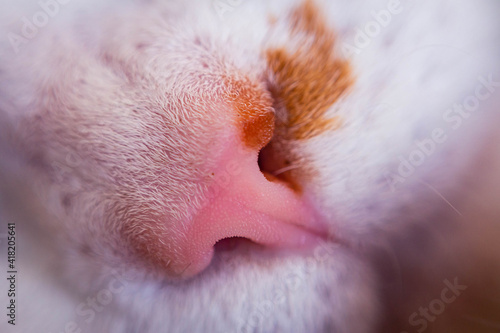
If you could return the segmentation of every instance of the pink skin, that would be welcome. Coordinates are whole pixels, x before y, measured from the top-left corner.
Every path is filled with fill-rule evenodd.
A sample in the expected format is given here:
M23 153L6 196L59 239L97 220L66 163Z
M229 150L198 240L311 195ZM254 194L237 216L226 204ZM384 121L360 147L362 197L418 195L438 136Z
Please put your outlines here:
M206 199L206 204L195 215L181 244L177 244L181 249L181 253L170 265L176 271L182 271L182 277L188 277L197 274L208 266L213 256L215 244L222 239L232 237L241 237L249 239L256 243L272 247L293 248L310 248L327 236L327 229L321 218L303 198L289 187L279 181L269 181L259 169L258 160L258 151L245 148L240 140L231 140L214 169L214 177L220 177L224 180L214 182Z

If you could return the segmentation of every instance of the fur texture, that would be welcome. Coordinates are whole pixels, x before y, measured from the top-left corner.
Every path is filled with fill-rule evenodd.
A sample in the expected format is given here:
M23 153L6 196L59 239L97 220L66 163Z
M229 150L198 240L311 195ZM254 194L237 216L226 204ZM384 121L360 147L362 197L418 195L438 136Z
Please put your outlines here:
M500 24L495 20L500 8L496 1L374 1L221 1L110 1L103 3L74 0L64 5L30 38L23 36L24 15L31 21L42 5L25 3L12 8L3 0L3 15L0 69L0 186L2 223L14 221L18 230L19 297L18 321L15 327L1 321L2 332L290 332L415 332L425 324L408 321L411 315L440 295L444 280L458 280L469 288L438 317L426 322L425 330L481 332L498 326L498 261L500 254L494 235L498 230L498 201L500 154L497 147L500 97ZM216 180L209 177L224 147L241 125L232 111L236 82L249 82L262 100L274 101L276 133L260 157L277 162L270 171L288 169L277 176L300 187L301 195L324 216L334 237L310 254L284 253L243 245L233 251L218 252L209 268L189 281L173 281L169 258L180 250L174 247ZM389 16L377 29L373 23L383 9ZM326 93L314 95L314 84L316 80ZM26 40L13 42L13 32ZM470 314L477 303L482 310ZM321 70L341 79L334 81ZM460 113L454 105L464 105Z

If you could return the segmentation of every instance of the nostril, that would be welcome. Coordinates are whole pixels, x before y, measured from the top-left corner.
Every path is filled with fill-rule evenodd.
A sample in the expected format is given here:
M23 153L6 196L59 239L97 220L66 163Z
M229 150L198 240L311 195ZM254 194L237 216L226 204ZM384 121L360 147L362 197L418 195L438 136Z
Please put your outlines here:
M269 144L268 144L259 151L258 158L258 165L261 172L266 173L266 172L271 173L269 169L268 161L265 160L269 157L266 156L267 154L266 150L268 149Z
M243 237L230 237L219 240L214 247L215 251L226 252L226 251L230 251L250 245L255 245L255 243L248 239Z
M298 169L298 165L291 162L291 158L287 157L283 152L279 152L272 140L269 144L262 148L258 156L258 163L260 171L263 173L267 180L274 182L280 182L287 186L296 192L300 192L301 188L296 179L294 170Z

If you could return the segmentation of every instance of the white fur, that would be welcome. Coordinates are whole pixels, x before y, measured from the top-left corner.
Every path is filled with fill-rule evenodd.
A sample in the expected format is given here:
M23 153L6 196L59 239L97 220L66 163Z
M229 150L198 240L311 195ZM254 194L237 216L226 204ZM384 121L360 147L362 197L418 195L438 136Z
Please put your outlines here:
M257 79L265 74L262 50L271 45L290 44L285 16L300 1L244 2L220 16L211 2L187 1L110 1L103 4L73 0L15 54L6 39L0 45L0 189L2 207L0 219L16 221L19 231L19 294L18 324L15 328L0 321L2 332L63 332L67 324L74 321L83 332L377 332L393 314L405 329L408 315L420 306L418 295L459 271L465 278L475 274L461 259L486 254L498 260L498 247L488 248L469 233L483 235L496 230L496 184L488 187L475 161L484 161L484 169L491 172L500 165L500 154L488 142L499 142L493 131L498 123L499 94L498 90L455 131L442 118L446 109L474 93L480 75L500 81L500 30L494 14L500 7L495 1L401 1L402 10L360 53L350 56L356 78L353 90L328 112L342 116L344 125L340 130L297 144L302 157L319 171L319 176L305 186L304 193L328 219L339 241L327 256L275 255L253 249L218 254L209 269L190 281L173 283L147 271L116 232L134 214L168 215L164 232L172 237L198 206L186 198L201 197L206 189L200 182L214 163L218 152L205 147L223 145L227 121L216 76L232 71ZM336 52L342 52L343 43L353 44L356 31L372 19L369 11L385 9L387 1L320 1L322 12L337 35ZM415 141L425 138L438 126L450 137L403 182L392 188L386 176L397 174L401 155L406 157L416 148ZM118 279L124 287L91 321L77 312L79 306ZM405 276L437 266L443 269L428 274L418 285L388 288L387 274L404 286ZM16 9L0 32L19 31L19 17L38 10L36 4ZM489 205L470 204L475 196L494 201ZM269 13L281 19L273 29L268 22ZM146 53L135 48L140 43L146 45ZM72 203L68 209L62 204L64 197ZM449 259L456 250L463 257ZM132 231L140 235L140 223Z

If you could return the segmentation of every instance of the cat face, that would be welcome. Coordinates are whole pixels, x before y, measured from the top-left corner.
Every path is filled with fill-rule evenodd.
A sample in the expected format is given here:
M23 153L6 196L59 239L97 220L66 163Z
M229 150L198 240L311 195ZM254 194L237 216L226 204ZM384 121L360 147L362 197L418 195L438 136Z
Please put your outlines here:
M295 24L307 32L309 25L318 24L305 40L315 43L311 55L302 49L282 60L286 49L269 49L267 68L254 50L252 56L257 69L239 68L228 52L209 45L220 41L195 31L190 37L181 33L182 22L176 23L171 31L164 31L154 24L144 27L142 21L113 25L101 36L95 36L98 50L81 50L74 40L62 41L63 57L75 54L70 63L59 62L35 79L47 82L34 97L35 113L20 121L21 132L26 133L28 145L38 142L34 158L38 168L48 169L53 195L49 203L76 244L98 250L97 255L106 257L107 248L120 252L122 257L164 270L169 275L193 276L208 265L216 242L226 237L244 237L268 245L303 245L325 235L326 225L300 194L300 177L295 181L280 180L270 175L281 161L273 156L279 149L280 159L297 166L301 155L293 156L292 149L300 151L300 142L318 135L317 131L333 130L335 119L321 118L331 104L342 95L350 82L347 65L341 60L329 56L327 52L333 47L333 33L317 37L326 27L324 21L314 22L296 10ZM275 107L270 89L274 90L275 98L297 106L288 116L285 106L280 106L277 134L262 163L271 164L269 172L259 170L258 153L271 139L275 131ZM71 173L54 175L50 165L77 159ZM131 31L142 31L152 28L159 36L146 31L115 44L112 38ZM328 86L323 95L309 97L319 88L316 81L318 77ZM310 2L303 9L323 20ZM318 69L321 60L328 60L330 68L323 73ZM304 76L303 87L291 88L298 76ZM317 67L309 71L305 63L314 58ZM135 55L133 59L127 58L132 49ZM292 73L298 67L302 72Z
M90 319L82 307L76 306L82 329L113 323L118 333L123 322L134 332L147 323L149 330L270 331L290 331L290 313L299 314L296 331L368 332L376 327L379 316L378 271L369 252L378 244L389 244L394 234L408 235L410 227L438 211L442 203L429 198L427 185L443 196L456 195L456 183L468 169L476 146L483 146L482 132L496 119L498 67L491 44L499 38L488 12L499 6L485 1L463 26L469 5L424 4L380 2L369 7L342 2L280 1L272 3L187 3L75 4L73 10L56 3L61 12L29 42L6 42L0 77L0 108L13 155L4 154L24 166L15 173L32 180L36 199L52 218L38 220L43 229L57 230L57 239L68 253L63 267L76 289L89 293L88 283L98 285L119 267L137 277L125 281L128 287L117 295L117 306L104 308L105 316ZM214 254L214 246L224 238L248 238L237 249ZM217 320L207 315L208 300L217 305ZM21 33L37 23L22 21ZM480 120L472 117L481 111L487 114ZM143 311L144 303L155 309Z

